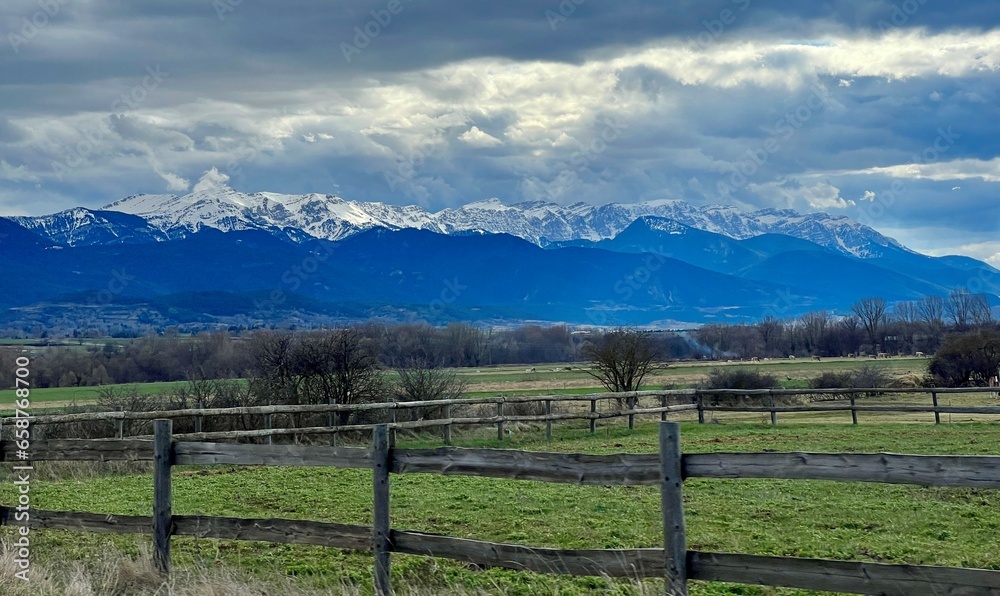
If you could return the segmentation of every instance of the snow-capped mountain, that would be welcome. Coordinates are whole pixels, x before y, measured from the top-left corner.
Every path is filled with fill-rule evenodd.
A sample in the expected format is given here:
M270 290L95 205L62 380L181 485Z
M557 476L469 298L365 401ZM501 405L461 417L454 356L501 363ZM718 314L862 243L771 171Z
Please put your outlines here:
M84 208L74 208L50 215L38 217L12 217L8 218L29 230L56 243L71 246L129 244L162 241L170 239L171 235L151 225L142 217L116 211L97 211Z
M898 242L844 216L770 209L746 212L731 206L698 207L679 200L657 200L630 204L614 203L599 205L580 203L566 206L538 201L507 205L494 198L432 213L418 206L398 206L375 202L348 201L337 196L320 194L290 195L266 192L244 193L224 186L183 195L136 195L117 201L96 212L78 209L40 218L16 218L19 223L54 240L69 245L96 244L106 237L118 238L124 233L100 214L115 212L143 218L153 230L148 233L156 239L181 237L206 227L224 231L265 230L297 240L317 239L338 240L377 226L395 230L413 228L451 234L473 231L510 234L540 245L575 240L599 240L613 237L641 217L650 216L668 219L693 228L740 239L767 234L782 234L808 240L843 253L864 258L881 256L883 249L903 249ZM101 235L85 231L102 230Z

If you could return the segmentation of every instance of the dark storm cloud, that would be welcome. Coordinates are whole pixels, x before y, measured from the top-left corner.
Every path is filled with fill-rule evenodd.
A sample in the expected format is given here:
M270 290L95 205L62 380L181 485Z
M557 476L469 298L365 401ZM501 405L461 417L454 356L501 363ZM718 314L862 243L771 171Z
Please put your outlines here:
M0 9L0 190L0 210L43 213L79 204L98 206L134 192L184 192L212 167L229 176L229 183L246 191L335 192L349 199L415 202L434 210L496 195L507 202L540 199L562 202L682 198L693 202L821 209L856 217L870 216L875 196L903 180L907 192L871 221L890 230L939 224L951 212L955 227L983 237L996 227L994 147L1000 126L998 9L990 2L941 3L930 0L801 2L753 0L682 1L518 0L482 3L437 0L305 1L176 0L149 4L106 0L8 0ZM942 129L956 138L928 160Z

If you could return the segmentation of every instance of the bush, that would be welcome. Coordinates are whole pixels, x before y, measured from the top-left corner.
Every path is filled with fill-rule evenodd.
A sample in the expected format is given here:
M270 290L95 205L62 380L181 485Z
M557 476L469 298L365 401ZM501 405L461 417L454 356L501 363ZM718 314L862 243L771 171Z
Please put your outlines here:
M849 371L826 371L809 381L809 387L813 389L854 388L875 388L888 387L890 379L884 366L872 364L866 364ZM871 396L881 394L874 392L859 394Z
M853 386L853 373L850 371L837 372L831 371L825 371L818 376L809 380L809 388L814 389L821 389L844 388Z
M1000 332L993 330L978 330L971 332L949 336L931 360L928 370L935 385L948 387L971 386L986 386L990 378L998 374L1000 367Z
M702 388L707 389L760 389L777 388L779 384L777 379L773 374L763 373L758 370L752 370L733 368L716 368L709 371L707 378L702 384Z

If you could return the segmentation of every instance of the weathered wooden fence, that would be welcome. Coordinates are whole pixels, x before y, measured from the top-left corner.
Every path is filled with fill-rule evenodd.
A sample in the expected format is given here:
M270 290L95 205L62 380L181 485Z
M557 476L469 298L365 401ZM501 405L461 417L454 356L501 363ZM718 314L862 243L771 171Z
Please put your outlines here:
M371 449L318 446L229 444L174 441L171 420L156 420L154 440L74 440L40 441L32 445L31 460L154 461L153 516L125 516L94 513L31 510L28 522L14 521L14 507L0 507L2 524L111 533L152 533L155 564L166 574L170 565L170 537L174 535L317 545L374 552L376 562L374 584L378 594L391 594L389 571L391 552L455 559L483 566L561 574L664 579L667 595L686 595L689 579L869 594L905 595L926 594L1000 595L1000 571L691 551L686 548L682 487L685 478L758 478L807 479L1000 489L1000 456L945 456L874 454L790 453L680 453L680 426L674 422L660 423L659 454L585 455L444 447L435 449L395 449L390 445L388 425L376 426ZM570 550L497 543L395 529L390 524L390 476L401 473L439 473L589 485L658 485L661 492L664 542L661 548ZM176 465L212 465L318 466L373 469L374 522L372 527L300 520L174 515L171 508L171 468ZM0 451L6 461L14 460L16 446L5 440Z
M423 401L355 404L277 405L230 408L196 408L153 411L116 411L32 416L32 425L105 421L114 425L114 437L124 439L124 421L193 418L195 432L175 435L177 439L214 441L263 437L269 444L272 438L281 436L336 435L343 432L370 431L383 422L356 424L338 424L336 413L383 412L391 430L441 428L445 444L451 444L453 426L492 425L496 427L499 441L505 438L505 424L545 422L547 436L551 437L553 423L574 420L589 420L591 433L596 432L597 421L626 417L629 428L633 428L636 416L660 414L661 421L666 420L668 413L696 411L699 424L706 422L706 413L770 413L771 424L777 424L780 413L850 413L852 424L858 424L858 414L866 412L933 413L935 422L940 423L942 414L1000 415L1000 406L961 406L939 405L939 395L970 393L993 393L997 388L978 387L974 388L868 388L735 390L729 389L688 389L576 395L504 396ZM202 432L203 421L208 417L262 416L263 428L247 430ZM859 404L856 399L860 396L925 394L931 397L927 405L899 404ZM275 423L276 416L328 413L327 425L302 427L282 426ZM444 417L405 421L396 421L396 413L419 408L441 408ZM505 405L544 403L545 414L513 415L505 412ZM453 417L452 412L460 406L494 406L496 415ZM831 401L802 404L780 405L776 398L833 396ZM728 395L759 399L760 405L727 405L712 402ZM601 401L624 405L616 409L597 409ZM0 418L0 438L4 427L15 421L14 417ZM553 403L562 406L565 411L553 414ZM649 400L656 401L656 406L649 407ZM686 402L669 405L670 400ZM589 402L589 412L583 408ZM152 438L140 434L137 438Z

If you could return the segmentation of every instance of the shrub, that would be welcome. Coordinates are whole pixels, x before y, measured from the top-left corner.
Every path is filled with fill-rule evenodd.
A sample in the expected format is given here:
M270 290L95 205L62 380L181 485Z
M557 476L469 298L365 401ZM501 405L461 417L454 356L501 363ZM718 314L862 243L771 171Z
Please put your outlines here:
M818 376L809 380L809 388L816 389L844 388L853 386L853 373L850 371L837 372L831 371L825 371Z
M972 332L953 335L947 338L929 363L928 371L936 385L949 387L968 386L986 386L989 378L997 375L1000 368L1000 332L992 330L978 330Z
M709 371L707 378L702 384L702 388L707 389L760 389L775 388L779 386L778 380L773 374L763 373L758 370L751 370L736 368L716 368Z

